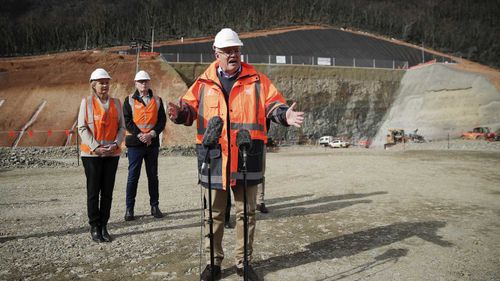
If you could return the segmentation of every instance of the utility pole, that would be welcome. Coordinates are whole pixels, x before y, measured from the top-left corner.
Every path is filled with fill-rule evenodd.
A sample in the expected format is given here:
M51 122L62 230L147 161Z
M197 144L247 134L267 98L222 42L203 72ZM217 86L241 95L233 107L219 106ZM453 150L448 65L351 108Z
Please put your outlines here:
M88 34L86 29L85 31L85 51L87 51L88 47Z
M130 43L130 47L134 49L136 49L136 74L139 70L139 61L140 51L144 49L146 49L150 47L150 44L146 41L144 39L140 39L132 38Z
M151 52L155 51L154 50L154 26L152 26L152 31L151 46Z
M424 50L424 43L422 40L422 50L421 48L422 52L421 51L422 54L422 63L425 63Z

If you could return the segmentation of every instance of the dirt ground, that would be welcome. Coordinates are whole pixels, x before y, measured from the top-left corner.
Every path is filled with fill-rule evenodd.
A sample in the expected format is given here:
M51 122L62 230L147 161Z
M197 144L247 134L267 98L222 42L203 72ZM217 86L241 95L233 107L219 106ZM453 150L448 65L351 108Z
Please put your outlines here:
M268 153L266 195L270 214L257 214L254 266L258 274L267 280L500 280L500 151L418 150L329 149L317 147L285 147L276 153ZM87 223L84 167L21 169L0 171L0 280L197 280L200 266L200 188L196 185L195 157L160 157L160 207L167 215L162 219L155 219L148 215L148 197L144 170L140 183L136 206L137 221L123 222L127 159L121 158L119 167L109 228L115 239L112 243L98 244L91 241ZM223 280L240 280L234 272L233 261L234 230L226 230L224 240L225 254ZM73 163L77 159L65 159Z

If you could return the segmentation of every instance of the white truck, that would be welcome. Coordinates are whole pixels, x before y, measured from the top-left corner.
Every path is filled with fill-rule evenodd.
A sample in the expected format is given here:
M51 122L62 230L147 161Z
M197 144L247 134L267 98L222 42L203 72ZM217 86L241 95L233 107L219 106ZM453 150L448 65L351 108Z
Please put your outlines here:
M333 148L348 148L350 145L350 143L342 140L336 139L338 140L335 140L331 141L328 145Z
M329 143L334 140L334 137L332 136L322 136L319 140L319 144L324 146L326 146L324 147L329 146Z

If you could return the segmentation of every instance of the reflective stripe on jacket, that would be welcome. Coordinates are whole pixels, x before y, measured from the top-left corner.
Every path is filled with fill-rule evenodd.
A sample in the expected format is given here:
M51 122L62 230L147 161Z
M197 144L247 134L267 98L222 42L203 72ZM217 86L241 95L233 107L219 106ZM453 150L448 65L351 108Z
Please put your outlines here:
M208 68L195 82L182 98L181 102L189 106L196 115L197 123L197 146L199 167L205 159L206 149L201 144L209 120L214 116L220 116L224 122L218 148L211 152L211 182L213 188L226 189L227 185L234 186L238 180L243 180L243 175L241 171L241 157L236 144L236 137L239 130L244 129L248 130L252 139L252 147L248 154L247 167L247 179L250 185L260 183L262 179L262 166L264 145L267 141L266 128L266 118L278 107L286 104L282 95L265 75L258 72L251 66L243 62L241 72L234 84L229 95L229 99L227 104L216 72L219 63L213 62ZM206 171L200 171L199 178L201 184L206 186L208 178Z
M133 93L128 98L132 113L134 123L143 133L147 133L152 130L155 126L158 120L158 112L160 103L160 99L157 95L153 95L149 103L145 105L140 101L133 98ZM127 134L130 135L133 134L127 130Z
M109 98L109 106L108 111L104 108L95 96L89 96L85 98L86 104L86 110L85 123L96 141L101 145L105 145L112 144L117 138L121 113L121 105L119 100L114 98ZM81 154L84 155L93 155L95 154L87 144L82 143L80 146ZM118 143L118 147L115 151L114 155L119 157L121 150Z

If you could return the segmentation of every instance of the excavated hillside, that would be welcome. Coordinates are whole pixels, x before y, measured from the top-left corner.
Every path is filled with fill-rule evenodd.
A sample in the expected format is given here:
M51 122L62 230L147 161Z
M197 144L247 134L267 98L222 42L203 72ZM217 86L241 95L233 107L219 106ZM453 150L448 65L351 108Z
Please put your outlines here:
M68 53L37 57L0 60L0 81L2 85L0 92L0 146L11 146L17 141L19 146L61 146L67 143L75 144L76 140L72 134L68 137L68 130L74 130L81 99L90 94L88 78L91 72L96 68L101 67L106 69L112 77L110 95L123 101L126 96L133 92L134 88L133 78L136 66L135 55L122 55L106 52L73 52ZM152 77L152 88L154 92L162 97L164 102L175 100L179 95L187 90L186 85L174 70L168 65L157 58L149 57L140 58L140 68L149 72ZM163 136L163 143L168 145L189 142L194 140L192 130L181 126L175 126L169 122Z
M256 64L256 68L269 76L290 102L298 102L298 109L306 112L305 124L301 129L272 126L270 134L276 139L283 139L295 143L314 142L322 135L345 137L353 143L367 139L372 140L375 146L382 146L388 128L402 128L408 131L416 129L428 140L444 139L449 133L451 137L459 137L461 133L475 126L490 126L494 131L500 127L500 92L486 75L462 70L451 64L435 64L408 70L287 65L274 65ZM0 146L11 147L15 142L19 146L59 146L76 143L74 135L67 136L67 130L74 130L79 105L82 98L90 93L88 81L89 74L98 66L107 69L113 77L110 95L122 99L133 91L133 78L135 70L135 57L131 55L121 55L105 52L77 52L40 57L0 60L0 121ZM140 68L150 72L153 78L152 89L163 98L164 103L177 100L208 64L184 63L165 64L159 57L141 58ZM193 127L178 126L168 122L162 138L164 145L193 144L195 131Z

